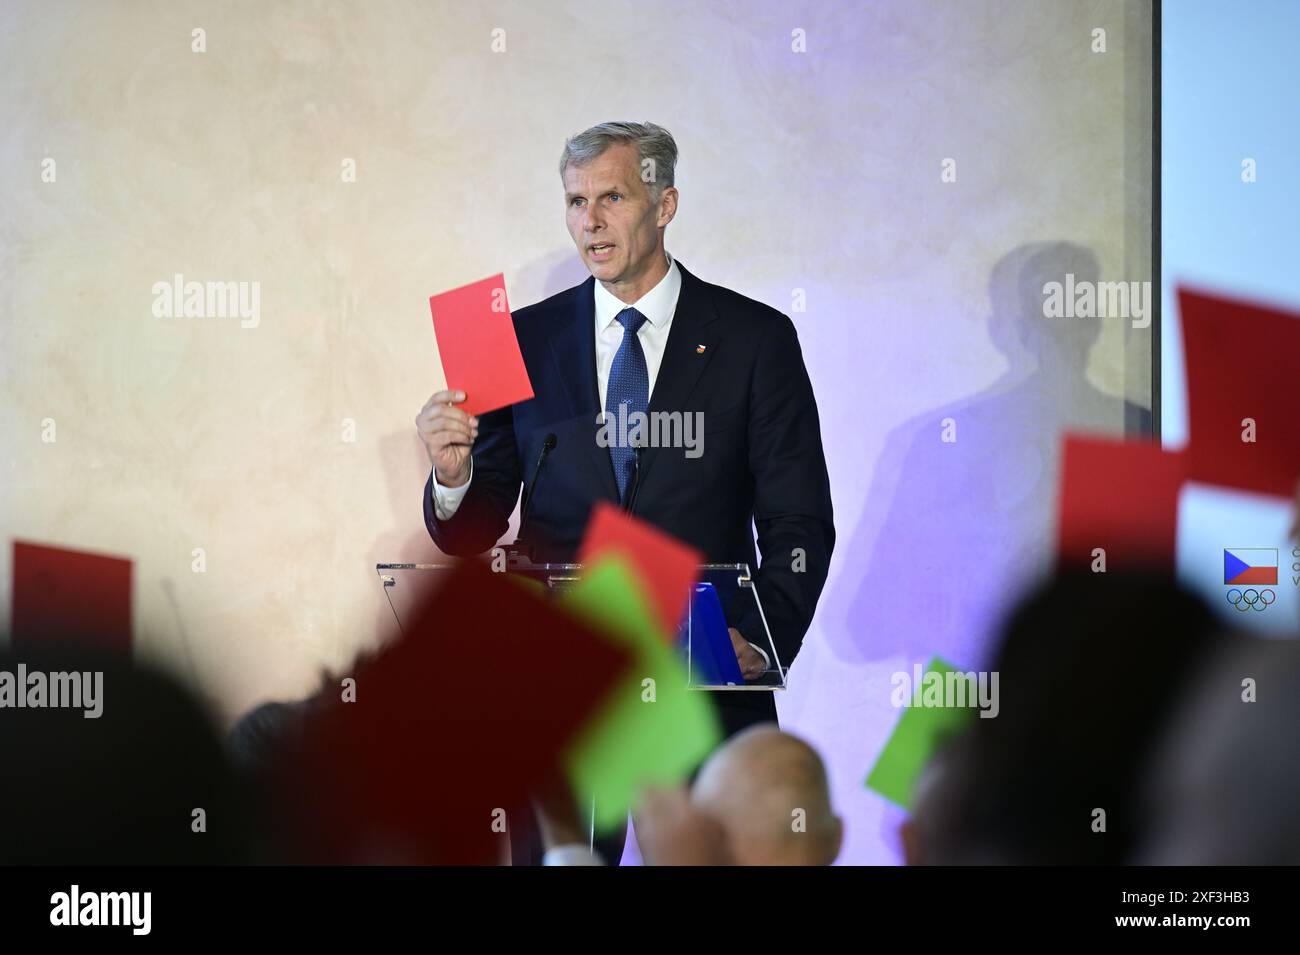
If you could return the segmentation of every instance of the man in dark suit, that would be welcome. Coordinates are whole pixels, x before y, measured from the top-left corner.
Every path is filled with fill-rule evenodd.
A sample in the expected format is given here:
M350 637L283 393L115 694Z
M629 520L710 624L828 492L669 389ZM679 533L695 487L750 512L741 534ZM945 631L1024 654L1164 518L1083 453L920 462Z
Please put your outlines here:
M561 161L568 228L592 279L513 314L515 331L536 397L477 418L455 406L465 394L448 390L432 395L415 421L434 468L423 493L427 530L440 549L451 555L481 554L497 544L550 436L555 440L532 490L526 534L536 561L573 561L593 506L601 500L632 505L633 514L701 550L709 562L755 564L754 528L762 558L754 577L781 665L790 667L810 623L826 576L834 541L832 507L815 400L792 321L774 309L696 277L666 253L663 236L677 209L678 191L673 187L677 148L669 132L653 124L603 123L568 140ZM770 692L710 693L727 736L757 722L777 720ZM762 628L754 613L729 623L738 663L747 680L776 664L754 640ZM609 426L680 412L679 447L644 446L646 434Z

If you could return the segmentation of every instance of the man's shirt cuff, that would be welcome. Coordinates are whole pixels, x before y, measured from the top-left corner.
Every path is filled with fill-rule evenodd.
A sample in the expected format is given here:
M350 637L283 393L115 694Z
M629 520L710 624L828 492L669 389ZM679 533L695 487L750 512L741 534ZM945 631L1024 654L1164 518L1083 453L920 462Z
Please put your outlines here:
M464 485L453 488L444 488L438 481L436 474L436 468L432 473L432 491L435 514L439 521L449 520L454 515L472 483L473 469L473 461L471 457L470 464L470 476Z
M545 852L542 862L543 866L604 866L605 862L599 854L585 845L579 844L569 844L551 848Z

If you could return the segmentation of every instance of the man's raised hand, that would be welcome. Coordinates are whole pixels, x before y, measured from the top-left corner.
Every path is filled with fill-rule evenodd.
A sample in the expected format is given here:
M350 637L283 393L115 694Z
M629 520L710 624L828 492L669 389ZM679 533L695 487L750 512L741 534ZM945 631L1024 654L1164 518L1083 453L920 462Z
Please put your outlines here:
M478 433L478 419L455 406L466 399L464 391L445 390L432 394L415 420L420 438L425 447L439 484L448 489L466 484L470 475L470 451Z

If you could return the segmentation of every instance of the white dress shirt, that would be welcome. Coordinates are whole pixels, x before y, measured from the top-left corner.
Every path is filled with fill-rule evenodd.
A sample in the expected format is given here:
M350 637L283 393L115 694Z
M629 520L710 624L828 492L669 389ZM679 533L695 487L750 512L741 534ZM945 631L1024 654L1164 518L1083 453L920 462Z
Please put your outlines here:
M551 848L545 851L542 862L543 867L606 866L605 862L599 853L583 844L568 844Z

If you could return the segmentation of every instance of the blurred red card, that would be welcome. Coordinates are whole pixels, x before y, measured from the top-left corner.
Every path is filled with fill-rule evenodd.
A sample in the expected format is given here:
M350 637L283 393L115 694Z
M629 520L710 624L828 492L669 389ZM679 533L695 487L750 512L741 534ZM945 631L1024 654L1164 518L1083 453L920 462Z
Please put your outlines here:
M1065 435L1058 517L1058 559L1063 566L1084 567L1092 565L1095 548L1104 549L1108 573L1151 569L1173 571L1175 566L1178 498L1185 476L1184 455L1163 450L1158 444L1144 441L1123 441L1077 435Z
M561 771L564 748L588 727L633 661L628 649L521 584L468 559L440 575L436 588L420 599L400 639L346 673L355 680L356 701L342 702L334 685L308 725L298 757L286 766L288 788L306 803L300 822L308 828L313 861L331 862L368 860L421 864L483 863L492 860L494 845L532 814L527 795Z
M57 547L17 541L13 543L11 644L16 649L32 649L71 645L130 653L132 638L131 610L132 560Z
M1179 289L1178 296L1184 343L1188 400L1188 475L1192 480L1291 498L1300 475L1300 319L1300 314L1246 302Z
M627 515L618 507L608 502L599 502L593 510L578 556L579 563L588 564L603 556L616 555L623 559L641 582L648 602L655 613L657 625L668 641L674 638L685 611L692 587L704 558L700 552L643 521Z
M532 398L534 394L519 347L506 297L503 275L498 275L431 297L430 306L447 388L464 391L468 398L458 406L471 415L477 415Z

